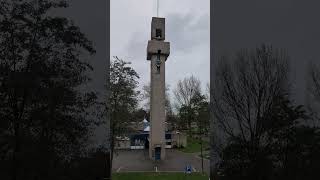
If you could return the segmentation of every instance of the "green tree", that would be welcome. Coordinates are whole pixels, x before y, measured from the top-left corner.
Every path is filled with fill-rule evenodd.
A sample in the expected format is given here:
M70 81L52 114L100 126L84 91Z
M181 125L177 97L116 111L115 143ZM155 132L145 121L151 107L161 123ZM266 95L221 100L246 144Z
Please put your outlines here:
M90 80L86 72L93 69L88 62L84 61L83 57L87 55L92 56L95 52L91 43L80 30L68 18L52 16L49 12L57 8L67 8L67 1L35 0L2 0L0 6L0 109L1 128L0 135L0 150L2 161L7 169L8 174L3 175L5 180L10 175L12 180L21 179L58 179L63 171L60 167L84 153L84 148L91 133L91 128L98 120L93 110L97 104L95 92L80 92L79 87Z
M204 95L199 92L192 97L191 102L191 110L194 117L194 120L197 124L198 129L198 133L203 134L203 133L207 134L209 129L209 103L207 100L206 95Z
M178 129L181 130L187 130L189 126L188 125L186 122L188 121L188 118L190 118L190 108L187 106L183 105L179 108L178 117ZM189 131L189 134L191 134L191 128Z
M138 80L139 76L133 68L128 65L132 64L130 62L126 62L121 59L114 57L114 59L111 63L110 68L110 89L111 93L110 98L110 103L109 108L110 106L111 126L111 161L113 158L114 144L117 136L122 136L127 134L130 130L129 122L131 122L133 113L135 112L138 104L139 96L140 92L136 90L138 83L137 78Z
M195 122L195 117L193 108L192 99L196 94L201 93L201 89L200 87L201 83L200 80L193 76L191 76L183 79L184 80L179 80L174 91L176 107L179 112L181 112L180 116L179 114L181 124L182 123L186 123L188 130L189 135L192 136L192 130L191 126L192 122Z
M206 96L201 94L198 92L192 97L191 101L192 109L191 109L193 113L195 118L195 122L197 123L197 132L200 138L200 145L202 168L202 173L203 171L203 135L207 133L208 133L209 119L209 106L207 101L206 100Z
M315 154L319 147L319 132L313 127L308 126L309 119L302 105L293 105L293 101L289 95L288 80L288 55L284 51L275 49L270 46L263 46L251 51L243 50L236 55L234 61L229 63L226 58L222 59L221 64L217 68L216 82L212 97L213 101L213 109L216 122L214 123L216 126L211 133L218 131L224 138L218 148L211 146L212 150L222 150L217 153L221 159L219 170L222 175L222 179L261 179L261 180L290 178L291 179L300 179L310 177L316 174L308 169L316 169L315 163L319 163L319 157ZM215 142L218 142L219 136L215 135ZM307 138L311 141L302 141Z
M266 118L267 119L265 126L265 139L262 144L258 146L254 146L249 142L244 142L240 141L241 137L236 138L238 139L230 138L229 144L223 149L223 160L221 164L220 169L225 176L223 179L280 179L311 179L316 176L316 173L319 169L317 165L320 161L320 157L317 152L318 152L320 147L319 138L319 129L301 124L308 119L302 106L294 106L290 101L286 95L283 96L279 98L272 108L272 114Z

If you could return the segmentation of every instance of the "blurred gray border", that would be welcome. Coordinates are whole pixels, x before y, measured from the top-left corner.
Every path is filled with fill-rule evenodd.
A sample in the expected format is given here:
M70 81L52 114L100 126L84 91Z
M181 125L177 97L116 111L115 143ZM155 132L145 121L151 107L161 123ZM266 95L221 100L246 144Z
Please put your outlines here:
M109 102L110 88L109 84L110 76L109 68L110 66L110 0L106 0L106 41L106 54L107 68L106 89L106 99L107 111L106 117L107 133L109 134L108 141L108 147L109 153L107 153L107 177L110 177L111 180L111 166L110 149L110 122L109 107L108 107L109 105L108 100Z

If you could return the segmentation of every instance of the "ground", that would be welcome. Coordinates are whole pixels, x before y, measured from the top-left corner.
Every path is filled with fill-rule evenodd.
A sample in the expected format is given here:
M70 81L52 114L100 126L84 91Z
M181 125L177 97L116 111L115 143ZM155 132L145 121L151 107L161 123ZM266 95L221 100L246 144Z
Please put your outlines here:
M210 159L210 151L203 151L203 157L207 159ZM201 159L201 153L198 153L198 155Z
M114 155L113 166L113 172L154 172L158 171L163 172L184 172L186 166L190 164L195 172L201 172L201 159L198 155L198 153L186 153L179 151L175 149L166 149L166 159L157 163L155 163L149 159L148 150L122 150L118 151L118 155ZM209 175L209 160L204 158L204 172Z
M112 179L115 180L130 180L134 179L145 180L208 180L208 176L204 174L198 173L187 174L183 173L160 173L150 172L148 173L115 173L112 175Z

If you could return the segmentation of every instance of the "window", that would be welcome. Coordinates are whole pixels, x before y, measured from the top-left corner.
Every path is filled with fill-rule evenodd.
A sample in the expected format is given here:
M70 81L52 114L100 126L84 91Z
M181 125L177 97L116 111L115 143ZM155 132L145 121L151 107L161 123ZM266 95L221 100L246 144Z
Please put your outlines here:
M161 38L161 33L162 35L161 29L156 29L156 36L157 38Z
M171 140L172 139L171 134L165 134L165 139L167 140Z

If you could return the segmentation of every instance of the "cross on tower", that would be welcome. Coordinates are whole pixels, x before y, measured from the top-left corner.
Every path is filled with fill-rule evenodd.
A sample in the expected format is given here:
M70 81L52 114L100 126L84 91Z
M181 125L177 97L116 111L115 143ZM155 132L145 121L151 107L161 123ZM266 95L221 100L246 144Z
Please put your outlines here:
M161 50L158 50L157 57L156 65L157 69L157 73L160 73L160 68L161 62L160 58L161 54Z

